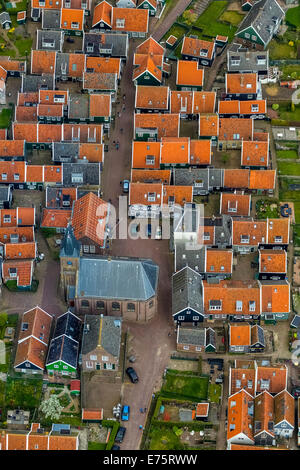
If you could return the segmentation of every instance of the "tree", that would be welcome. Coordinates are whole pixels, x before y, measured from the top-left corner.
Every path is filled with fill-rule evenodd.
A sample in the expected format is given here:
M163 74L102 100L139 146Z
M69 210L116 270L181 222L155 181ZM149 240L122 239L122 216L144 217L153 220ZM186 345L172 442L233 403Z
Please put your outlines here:
M275 112L276 111L279 109L279 104L274 103L272 106L272 108Z
M0 328L5 326L7 323L7 314L8 313L4 312L0 314Z
M46 418L50 418L52 420L58 420L60 417L63 407L60 403L60 402L57 396L51 396L50 398L45 400L41 403L40 410L45 416Z

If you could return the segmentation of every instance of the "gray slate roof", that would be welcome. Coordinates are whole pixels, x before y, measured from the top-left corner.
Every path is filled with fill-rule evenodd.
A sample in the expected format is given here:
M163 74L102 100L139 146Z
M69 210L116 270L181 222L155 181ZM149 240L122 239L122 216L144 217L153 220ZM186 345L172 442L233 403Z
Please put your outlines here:
M55 78L57 79L63 76L68 76L69 74L69 53L65 53L61 52L56 55Z
M100 170L101 168L100 163L92 163L87 162L83 163L62 163L63 170L63 186L69 186L92 185L99 186L100 184ZM77 182L76 183L72 182L72 175L81 173L83 180L81 183Z
M79 143L77 142L53 142L52 147L52 160L55 162L65 162L70 163L75 161L75 159L79 157Z
M194 192L195 195L210 191L213 187L222 187L223 181L223 175L224 171L223 169L205 168L193 168L187 169L181 168L183 169L174 169L174 185L190 185L194 186ZM196 186L194 185L201 182L203 186Z
M60 22L61 14L60 10L49 9L43 9L42 12L42 28L45 29L55 30L60 29Z
M264 51L250 50L244 47L240 44L232 44L227 52L227 68L228 72L249 73L253 73L266 72L269 67L269 50ZM234 66L233 60L239 60L239 64ZM265 63L258 63L259 61L262 62L264 59Z
M10 197L10 193L11 191L10 186L8 186L0 185L0 201L9 201Z
M59 31L37 30L37 40L36 49L41 50L61 51L62 50L63 38L63 33L64 32L60 31ZM45 44L45 43L49 43L49 41L54 41L54 47L50 47L46 45Z
M87 354L101 345L105 351L115 357L119 357L120 351L122 318L111 316L86 315L85 317L84 330L82 340L82 347L81 354ZM101 330L101 337L99 342L99 332L101 323L102 321Z
M6 12L2 12L0 15L0 21L1 25L2 25L7 22L12 22L8 13Z
M60 257L78 257L79 259L80 251L80 244L75 237L74 234L72 226L69 224L67 227L61 246L60 251Z
M109 54L111 57L115 57L126 58L127 54L128 44L128 34L118 34L108 33L102 34L89 32L84 34L83 43L83 53L94 56L101 56L100 49L111 49L111 53ZM93 46L93 52L86 51L88 46Z
M22 93L29 92L35 92L40 89L53 90L55 89L55 85L54 74L52 75L48 74L45 74L41 75L22 75L22 80L21 91Z
M172 311L173 315L189 307L195 310L200 313L203 313L203 297L201 276L196 272L189 267L185 267L180 271L174 274L172 278Z
M205 248L204 246L200 249L191 250L186 248L186 240L174 240L175 248L175 271L178 271L187 266L188 266L194 270L198 273L205 273Z
M76 297L92 297L123 300L136 300L145 301L156 295L158 280L159 268L152 260L146 259L131 258L81 257L80 262Z
M274 33L274 29L276 25L275 20L281 22L285 14L284 12L276 1L277 0L262 0L255 3L250 10L240 25L238 30L236 34L242 31L251 26L253 27L266 46L272 38Z
M89 118L89 95L87 94L71 94L70 97L68 107L69 120L72 121L72 119L78 119L82 118L87 119Z
M180 326L178 326L178 330L177 343L180 344L186 344L198 346L205 346L206 344L206 339L205 328L198 327L188 328Z

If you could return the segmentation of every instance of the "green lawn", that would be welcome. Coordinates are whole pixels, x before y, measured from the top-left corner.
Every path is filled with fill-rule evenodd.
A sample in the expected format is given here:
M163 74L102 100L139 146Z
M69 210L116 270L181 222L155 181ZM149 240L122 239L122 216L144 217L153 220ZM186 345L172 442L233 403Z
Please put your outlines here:
M150 439L150 443L149 450L184 450L185 446L180 442L180 438L175 433L172 428L166 426L166 427L161 426L158 428L153 425L152 424L149 434Z
M286 175L290 176L295 175L299 175L300 177L300 163L292 162L290 162L278 161L278 166L279 174L282 175Z
M106 448L106 443L94 442L90 442L92 441L88 442L88 450L105 450Z
M225 21L232 24L234 26L238 26L244 17L245 16L241 14L237 11L226 11L220 16L219 20L221 21Z
M292 59L296 59L297 55L297 50L295 46L291 46L290 47L288 43L281 43L275 39L274 39L270 42L269 46L269 50L270 60Z
M6 373L9 371L11 358L12 347L12 343L10 341L9 343L5 343L6 355L6 360L5 364L0 364L0 372L5 373Z
M183 37L187 31L187 30L179 25L175 24L173 24L173 25L168 31L163 38L163 40L167 40L168 39L170 35L174 35L177 39L179 39Z
M194 377L190 376L167 373L165 382L162 388L162 393L165 395L170 395L185 398L195 400L207 399L208 387L208 377Z
M225 10L228 4L228 1L213 1L206 9L198 19L195 24L199 26L203 24L207 26L208 27L210 27L210 24L214 23L222 14Z
M12 111L10 108L6 108L8 109L3 109L0 114L0 128L7 128L10 126Z
M219 384L209 384L208 393L208 397L211 403L212 402L219 404L220 402L222 391L222 386Z
M297 159L299 158L298 153L296 150L278 150L276 154L277 154L277 158L282 159Z
M2 409L5 405L5 391L6 383L2 381L0 381L0 406ZM2 413L2 418L4 418L3 414Z
M296 201L292 204L294 204L295 220L295 223L298 224L300 224L300 201Z
M300 65L287 65L282 68L282 80L285 80L293 78L294 79L300 79Z
M8 376L6 386L6 395L5 399L6 405L14 409L18 407L22 409L33 409L38 406L42 391L42 378L36 378L32 379L26 378L13 378Z
M258 200L256 203L256 215L258 219L274 218L278 218L280 215L280 211L278 202L270 200Z
M284 105L280 104L279 111L278 109L280 119L282 120L291 121L300 121L300 105L296 105L295 104L294 109L292 112L291 105L292 104L286 105Z
M297 7L288 9L286 13L286 18L285 16L286 21L292 25L299 27L300 25L300 6Z
M26 56L26 52L27 50L27 55L29 55L32 47L32 44L33 40L31 39L17 39L15 42L15 46L16 46L19 52L19 56L21 57L25 57Z

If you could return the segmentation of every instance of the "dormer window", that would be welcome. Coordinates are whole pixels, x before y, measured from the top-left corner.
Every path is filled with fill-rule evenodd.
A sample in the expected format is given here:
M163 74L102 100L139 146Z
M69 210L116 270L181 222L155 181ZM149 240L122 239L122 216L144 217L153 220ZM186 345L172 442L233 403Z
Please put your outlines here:
M236 311L242 311L243 306L243 302L239 300L237 301L236 302Z
M282 237L280 236L275 236L275 243L282 243Z
M241 235L241 243L245 243L243 244L249 243L250 239L249 235Z
M125 26L125 19L117 19L116 22L116 27L119 28L124 28Z
M210 300L209 303L209 310L221 310L222 308L222 301L220 300Z
M259 107L258 104L252 104L251 107L251 112L257 112L259 111Z
M208 50L206 49L201 49L200 52L200 56L203 57L207 57L208 55Z
M151 155L147 155L146 158L146 165L154 165L155 163L155 156Z
M72 22L71 24L71 28L74 29L79 29L79 23L77 22Z
M255 301L249 301L249 311L253 311L252 312L256 310L256 305Z
M155 202L156 200L156 193L148 193L148 202Z
M169 206L173 206L175 202L175 197L173 196L169 196L168 200L168 204Z

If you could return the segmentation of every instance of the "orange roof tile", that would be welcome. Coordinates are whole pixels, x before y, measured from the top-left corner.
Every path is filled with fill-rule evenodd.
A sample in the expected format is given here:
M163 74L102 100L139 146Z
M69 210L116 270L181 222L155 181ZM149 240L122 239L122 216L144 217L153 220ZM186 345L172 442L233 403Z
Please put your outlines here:
M161 206L163 202L163 185L155 183L130 183L129 200L129 205L139 204L146 205L157 205Z
M0 243L6 244L11 242L11 236L18 236L18 241L27 242L32 242L35 240L34 231L34 227L32 226L30 227L0 227Z
M62 138L62 126L59 124L39 124L38 127L38 141L36 142L42 143L57 142L61 142Z
M46 228L66 228L71 218L72 211L71 210L61 209L43 209L43 213L42 218L41 227Z
M228 414L227 437L228 442L233 438L241 433L247 436L247 438L254 442L253 433L253 418L249 411L250 411L250 406L254 401L252 396L244 390L242 390L228 398Z
M163 203L167 205L174 204L175 204L179 205L183 207L185 203L188 203L193 201L193 187L191 186L181 186L167 185L163 185Z
M28 437L28 450L33 451L35 450L40 451L48 450L48 439L49 439L48 435L35 434L31 433L30 433Z
M90 94L89 101L89 113L90 117L110 117L111 115L111 95L107 94L98 94L94 93L96 94Z
M218 136L219 130L219 119L217 114L200 114L199 121L199 136L203 137L207 137Z
M269 451L285 450L290 450L288 447L280 446L273 447L269 446L248 445L233 444L230 444L230 449L228 450L245 451L251 450L256 451L261 451L259 450L267 451L265 450Z
M26 19L26 11L19 11L17 14L17 21L21 21Z
M250 246L248 245L256 246L261 243L267 243L267 224L265 220L233 220L232 225L232 237L234 245L241 245ZM246 242L245 237L248 238L248 242ZM241 241L243 237L243 242Z
M180 118L179 114L173 114L147 113L145 114L141 113L139 114L135 114L135 131L139 128L154 129L158 129L158 139L161 139L163 137L179 137Z
M170 107L170 111L171 113L175 113L192 114L193 112L193 102L194 92L192 91L171 91Z
M268 166L269 156L269 143L265 141L260 142L258 141L242 141L241 164L243 166L264 166L264 167Z
M208 415L209 407L209 403L198 403L196 407L196 416L199 417L207 417Z
M274 398L275 423L275 425L285 420L293 426L295 426L295 399L287 390L283 390L277 394Z
M134 56L134 65L135 67L133 71L133 80L137 80L137 78L146 72L150 73L156 79L161 82L162 80L163 59L163 55L139 54L136 53Z
M193 165L210 165L211 161L211 153L212 155L211 146L211 140L207 139L208 140L201 139L203 140L191 140L190 143L190 164Z
M72 436L50 435L49 438L49 450L56 450L54 451L67 450L71 451L74 450L78 450L78 436Z
M224 169L224 186L225 188L240 189L248 188L249 186L249 170L245 169L234 169L230 170L228 169Z
M290 313L290 284L286 281L273 281L265 281L262 285L262 311L265 313Z
M39 102L39 93L37 92L23 92L25 93L18 92L18 98L17 105L20 106L24 106L26 102L27 103L36 104Z
M253 119L228 118L219 118L219 140L226 140L224 141L235 140L237 141L242 140L252 140L253 136Z
M256 436L262 432L266 432L270 435L274 437L274 430L269 426L269 422L274 422L275 417L274 414L274 399L267 390L262 392L262 393L255 397L254 406L254 419L255 423L260 423L260 427L257 431L255 425L254 435Z
M166 44L172 45L171 46L175 44L178 39L178 38L173 35L170 35L166 41Z
M102 143L103 127L101 124L63 124L63 135L62 140L67 141L72 141L75 139L76 143L78 141L78 137L81 143Z
M25 140L28 142L34 142L34 143L38 142L37 132L38 128L38 124L24 123L13 123L12 128L13 135L13 139L18 140Z
M103 409L89 409L83 408L82 411L82 420L90 420L88 421L95 420L102 420L103 418Z
M244 389L249 393L254 396L255 392L255 370L254 366L249 368L239 367L238 368L236 364L236 368L230 368L230 375L231 379L230 384L230 393L233 394L239 391L239 390Z
M269 141L269 133L267 132L254 132L253 135L253 140L258 141Z
M62 0L56 0L54 4L53 0L45 0L45 6L41 5L40 4L39 0L32 0L32 8L52 9L61 9L62 5Z
M251 328L250 324L230 324L229 327L229 334L230 346L250 346L251 344Z
M83 72L83 88L89 90L109 91L113 90L117 91L117 74L95 73L87 73Z
M96 26L98 23L103 22L110 26L112 25L111 18L113 8L108 2L104 1L101 2L94 7L94 11L92 23L92 27Z
M53 74L55 73L56 55L56 51L38 50L31 50L31 74Z
M93 73L117 73L118 79L120 78L121 64L121 58L103 57L94 57L86 56L86 60L85 71Z
M137 46L136 50L136 54L145 54L160 55L164 55L165 49L151 36Z
M274 244L279 243L288 244L289 242L289 233L290 223L289 218L282 218L278 219L267 219L268 228L267 237L267 243ZM281 240L277 240L277 237L281 238Z
M143 9L121 8L113 8L112 29L113 31L130 32L139 32L148 33L149 12L147 9L141 10ZM118 23L121 20L125 20L123 26L119 26Z
M26 170L26 182L31 183L43 183L44 181L44 169L43 165L27 165Z
M176 85L185 86L197 86L202 87L204 78L204 72L203 68L200 69L197 61L193 61L178 60L177 64L177 68Z
M267 189L273 190L275 187L276 170L250 170L249 189L256 189L269 190Z
M276 366L257 366L257 393L263 392L264 388L262 385L262 381L270 382L267 391L272 394L278 393L285 389L286 389L287 384L288 368L284 365L280 365Z
M166 184L170 184L171 174L171 170L132 170L131 173L131 182L136 183L144 183L157 182Z
M63 117L63 105L61 104L49 105L43 104L39 104L37 108L37 115L40 117L48 116L49 117Z
M104 146L103 144L85 143L81 143L79 146L79 158L88 160L89 162L98 163L96 162L104 163Z
M35 225L35 208L33 207L18 207L16 210L17 225L21 225L26 226Z
M215 113L216 92L200 91L194 91L193 94L193 112L194 114L199 113Z
M165 165L170 164L170 165L179 164L190 164L190 142L185 139L172 141L165 141L162 137L161 148L160 163Z
M24 157L25 155L25 141L19 140L0 140L0 157L9 157L20 156Z
M39 104L52 105L59 104L57 103L66 105L68 101L68 91L66 90L45 90L39 89L37 101L35 102L39 102ZM74 54L70 54L68 58L73 57ZM80 53L78 55L81 57Z
M203 231L203 233L199 232L198 235L198 243L202 245L214 245L215 235L215 227L213 226L205 225Z
M10 260L8 261L4 260L2 264L2 276L5 282L11 279L17 279L17 286L27 286L31 285L33 272L33 260ZM16 273L17 277L13 276L12 278L10 271L12 268Z
M231 250L211 249L206 249L205 268L205 272L210 273L208 272L222 273L220 272L228 273L232 273L233 253Z
M146 142L134 141L132 144L132 168L147 168L160 169L160 147L161 146L160 142ZM154 157L154 163L147 162L147 156Z
M29 336L35 336L38 340L43 333L43 342L47 344L49 343L50 335L52 320L52 316L44 310L38 306L33 308L26 311L22 315L22 323L27 323L29 327L25 330L20 329L18 340L19 341L23 340Z
M7 72L1 65L0 67L0 79L4 81L4 83L7 77Z
M287 269L287 255L285 250L280 250L264 249L259 251L259 273L286 273Z
M266 101L267 100L244 100L246 101L241 101L239 102L240 112L241 115L245 114L254 114L252 115L259 114L265 114L267 110Z
M239 115L239 104L240 102L236 100L227 100L223 101L219 101L218 108L219 115L220 114L235 114Z
M219 314L234 315L239 314L240 310L237 310L237 303L242 301L242 313L244 316L249 315L260 315L261 310L260 307L260 291L259 284L255 281L231 281L220 281L220 283L216 285L207 284L207 281L203 281L204 293L204 310L206 314ZM217 300L221 301L221 310L216 310L210 308L210 301L214 301ZM254 302L254 310L250 309L250 303Z
M36 122L37 120L37 107L35 106L16 106L15 111L15 121L18 122Z
M61 11L61 16L60 25L61 29L71 30L78 31L82 31L83 29L85 13L83 9L78 9L62 8ZM73 24L78 24L78 27L73 26Z
M136 86L135 108L153 109L168 110L169 100L169 87L165 86Z
M17 182L20 183L24 183L25 181L25 168L26 162L24 161L10 161L12 162L6 161L0 161L0 182L3 183L13 183Z
M4 251L6 260L11 259L34 259L36 256L36 251L37 251L35 242L28 242L22 243L9 243L5 244L5 247Z
M56 192L54 196L53 190L54 189L48 186L47 185L46 194L46 207L49 208L54 208L63 207L62 204L62 196L69 196L70 200L70 207L72 207L74 201L77 200L77 188L71 187L57 187L55 188ZM59 202L57 199L59 196ZM52 198L49 196L53 196Z
M181 50L181 54L183 55L187 55L199 58L201 54L200 54L202 50L203 50L207 51L207 55L204 57L207 59L212 59L215 49L215 43L210 41L206 41L201 39L184 36L183 42Z
M25 72L25 66L26 62L25 61L15 60L10 59L10 57L5 56L1 56L3 57L0 57L0 66L4 68L7 71L14 71Z
M105 244L106 234L106 229L108 210L108 206L107 202L98 197L93 193L89 193L76 201L73 206L72 225L75 237L79 240L86 237L93 241L101 247Z
M251 196L242 193L226 193L222 192L221 194L220 209L221 207L220 213L229 215L234 216L249 216L250 214Z
M257 73L234 73L228 74L227 72L226 77L226 94L246 94L257 93Z
M58 165L54 166L55 165L44 165L44 182L49 183L62 183L62 167Z

